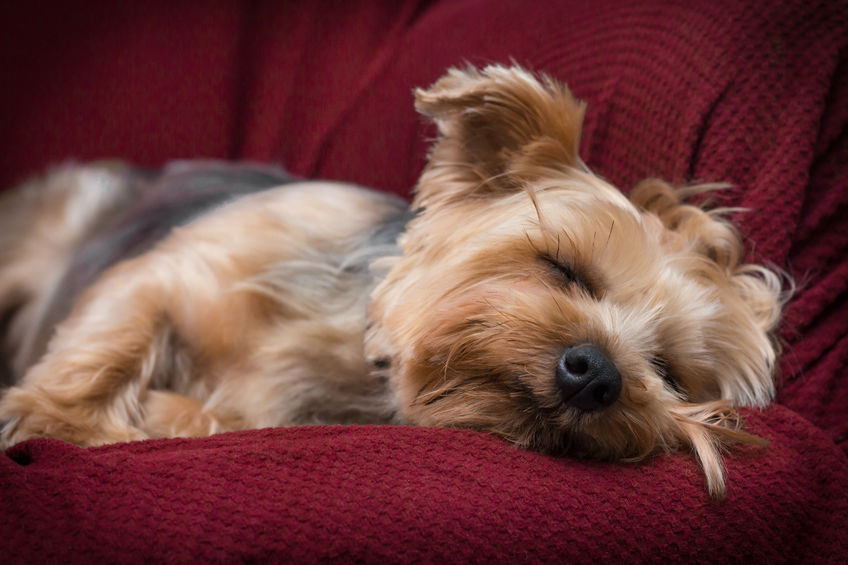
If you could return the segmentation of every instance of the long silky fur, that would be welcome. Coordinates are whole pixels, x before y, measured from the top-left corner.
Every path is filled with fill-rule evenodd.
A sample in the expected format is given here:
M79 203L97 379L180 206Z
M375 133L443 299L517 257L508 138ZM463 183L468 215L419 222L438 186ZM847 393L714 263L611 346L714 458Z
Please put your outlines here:
M735 444L764 446L767 442L744 431L737 406L763 407L774 399L778 346L773 336L790 283L774 269L745 263L745 249L728 216L736 210L688 204L685 199L715 196L724 184L676 187L655 178L642 181L627 195L588 169L578 155L585 105L557 80L516 67L451 69L431 87L415 91L416 108L439 130L409 209L398 199L339 183L294 183L237 199L179 227L153 247L106 270L80 297L48 343L39 343L39 327L68 257L103 216L127 203L123 196L112 202L95 183L122 179L105 169L64 171L3 199L19 202L23 218L0 209L0 320L7 330L1 346L19 382L0 398L0 447L43 435L89 445L154 437L197 436L237 429L300 424L387 423L471 428L495 434L521 447L547 453L630 462L679 449L690 449L702 468L711 497L726 496L723 454ZM607 357L621 377L621 392L613 403L592 411L569 405L556 381L557 363L568 347L590 343ZM287 175L258 170L256 178L288 179Z

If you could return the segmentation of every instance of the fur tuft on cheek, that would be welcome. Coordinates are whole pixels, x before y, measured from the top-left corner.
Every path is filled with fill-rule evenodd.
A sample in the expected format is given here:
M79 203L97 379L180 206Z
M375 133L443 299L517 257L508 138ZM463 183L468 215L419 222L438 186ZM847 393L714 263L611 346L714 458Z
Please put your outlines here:
M737 411L724 401L717 401L708 403L693 405L684 405L671 412L678 426L681 443L690 447L694 453L704 473L708 491L712 498L719 500L723 499L726 492L724 467L721 454L732 445L739 444L766 447L769 441L743 431L741 419Z

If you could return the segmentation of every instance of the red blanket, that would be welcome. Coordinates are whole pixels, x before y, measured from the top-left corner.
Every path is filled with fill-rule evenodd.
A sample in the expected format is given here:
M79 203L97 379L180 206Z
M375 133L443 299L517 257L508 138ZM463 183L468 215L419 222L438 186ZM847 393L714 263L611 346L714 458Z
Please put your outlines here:
M728 498L719 504L708 499L694 461L686 455L660 456L640 465L581 462L522 452L478 432L405 428L308 428L254 431L202 439L146 442L83 450L56 441L36 440L14 447L0 461L0 561L174 561L214 560L503 562L526 561L648 561L759 562L848 560L848 54L848 4L843 0L538 2L466 0L386 2L94 3L0 8L0 180L5 186L51 163L69 158L121 157L147 166L182 157L249 158L281 162L297 174L347 180L406 194L420 171L430 130L412 111L411 88L429 84L451 64L515 61L564 79L589 105L580 153L590 166L626 190L644 176L657 175L674 181L727 180L737 186L720 197L722 204L751 208L736 217L755 258L787 267L800 284L781 333L785 344L777 407L744 413L750 430L772 441L765 451L737 451L728 456Z

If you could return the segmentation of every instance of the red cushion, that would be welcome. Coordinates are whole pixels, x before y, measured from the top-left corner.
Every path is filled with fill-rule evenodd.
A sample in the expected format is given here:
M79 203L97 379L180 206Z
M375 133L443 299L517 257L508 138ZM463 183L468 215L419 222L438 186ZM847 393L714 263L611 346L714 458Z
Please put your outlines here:
M844 523L835 520L848 504L847 465L832 465L841 455L826 435L785 408L776 407L748 418L752 430L772 440L769 453L746 453L728 460L729 497L719 504L705 497L702 478L689 456L660 457L647 466L579 462L520 451L491 436L460 430L363 427L312 427L262 430L218 435L204 440L149 441L85 450L54 440L35 440L8 450L10 458L0 461L0 483L14 476L14 495L3 501L1 524L6 556L22 562L234 562L236 558L259 561L400 563L404 562L509 563L522 561L626 563L640 561L775 563L804 553L817 558L844 555Z
M723 194L721 203L754 210L737 216L754 258L786 265L801 284L781 334L785 344L778 407L747 415L751 430L772 440L767 451L730 455L727 501L710 502L692 460L683 453L636 466L559 460L519 451L481 433L407 428L309 428L229 434L205 439L161 441L82 450L49 439L26 443L0 459L0 536L21 560L75 558L100 555L111 560L256 558L473 561L699 558L704 561L774 562L805 556L835 563L848 559L848 238L848 6L843 0L718 1L510 2L471 0L387 2L72 3L48 10L27 5L0 8L0 182L7 184L59 159L120 157L151 166L176 157L252 158L282 162L296 174L349 180L405 194L416 180L432 130L413 113L411 89L431 82L450 65L513 60L564 79L590 104L580 152L591 167L625 189L650 174L674 180L728 180L738 187Z

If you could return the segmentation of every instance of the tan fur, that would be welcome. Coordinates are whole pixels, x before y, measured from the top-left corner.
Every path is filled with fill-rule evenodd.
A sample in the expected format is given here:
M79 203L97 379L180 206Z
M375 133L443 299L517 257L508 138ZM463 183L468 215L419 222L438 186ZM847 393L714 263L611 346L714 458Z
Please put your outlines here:
M380 422L392 419L379 379L370 377L362 352L364 299L359 288L349 303L331 304L321 294L319 272L313 273L316 296L288 296L284 281L274 281L274 271L299 261L309 263L311 253L343 254L356 244L356 238L393 209L383 196L340 185L314 183L290 186L247 197L181 229L150 252L116 265L80 298L71 316L59 327L44 358L27 373L22 383L5 394L0 409L9 422L4 431L5 445L33 436L56 436L85 446L162 435L201 435L226 430L295 424L346 421ZM151 394L151 389L168 389L199 401L200 406L187 400ZM166 424L177 419L186 420L185 406L192 406L203 423ZM331 271L329 285L340 282Z
M9 359L13 375L20 378L28 367L37 360L46 345L44 336L38 331L49 306L49 300L61 278L71 254L89 234L97 228L100 220L125 205L129 196L127 187L120 177L121 166L104 163L85 167L63 166L52 172L43 182L31 181L15 190L0 194L0 312L20 304L0 354Z
M420 211L400 239L402 255L381 257L371 267L382 279L369 299L371 274L348 272L326 258L354 254L364 235L397 210L385 196L341 185L313 183L284 187L244 198L176 231L152 251L113 267L80 298L71 316L60 325L46 353L0 401L3 446L36 436L53 436L86 445L162 436L201 435L243 428L311 423L386 422L479 428L536 451L632 461L685 446L693 451L703 467L712 496L725 493L720 451L734 442L763 443L742 431L735 405L765 406L774 396L773 376L777 352L770 337L782 306L781 279L766 268L742 264L743 248L734 228L717 213L682 203L685 196L717 188L714 184L680 190L652 178L635 187L630 198L587 170L577 155L584 106L563 85L513 66L452 70L429 89L416 92L416 107L440 129L412 206ZM606 353L621 373L622 391L615 404L588 413L565 405L554 378L555 364L567 347L591 342ZM2 278L1 296L40 293L21 282L50 266L27 267L28 253L16 250L2 265L18 276ZM28 314L20 310L5 343L14 348L21 343Z
M762 267L741 264L742 245L734 229L717 215L681 203L681 196L715 187L677 190L659 180L646 181L633 190L632 202L602 179L587 172L577 156L582 106L573 100L565 87L515 68L489 67L483 71L454 69L431 88L417 93L417 108L435 121L441 131L413 204L425 209L402 237L403 256L387 260L392 269L375 293L370 309L375 323L368 337L369 355L392 357L392 379L404 419L424 425L459 426L489 430L527 448L621 460L640 460L658 451L687 446L695 452L706 473L710 493L719 498L725 492L720 450L728 441L762 442L741 432L734 404L762 406L772 400L776 351L768 334L777 321L782 303L780 278ZM611 356L622 375L623 390L617 403L605 410L585 414L563 406L553 378L555 362L567 346L586 342L597 344ZM585 280L591 292L559 279L550 262L565 263ZM660 358L682 389L680 394L666 386L655 362Z

